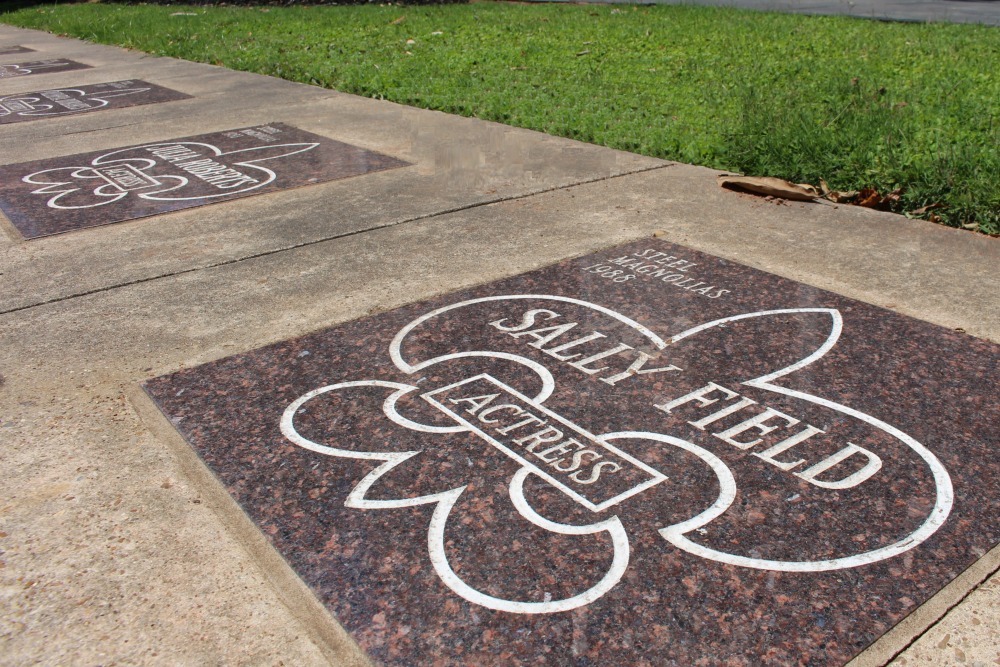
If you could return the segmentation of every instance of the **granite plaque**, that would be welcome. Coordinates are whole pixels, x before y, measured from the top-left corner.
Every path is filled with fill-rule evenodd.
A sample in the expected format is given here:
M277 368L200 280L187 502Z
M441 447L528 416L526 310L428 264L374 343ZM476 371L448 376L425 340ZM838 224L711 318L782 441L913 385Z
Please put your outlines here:
M291 188L408 165L401 160L336 141L280 123L271 124L26 163L0 166L0 208L24 237L29 239L83 228L124 221L241 197Z
M34 49L18 45L13 45L15 46L0 47L0 56L13 54L26 53L34 52Z
M191 98L186 94L140 80L121 81L0 96L0 125L47 118L53 118L91 112L99 110L151 104Z
M84 69L88 69L92 66L66 59L48 59L44 60L18 63L0 64L0 79L12 78L37 74L42 74Z
M145 389L265 535L376 662L389 665L843 665L1000 541L1000 435L1000 346L673 244L649 239L149 380Z

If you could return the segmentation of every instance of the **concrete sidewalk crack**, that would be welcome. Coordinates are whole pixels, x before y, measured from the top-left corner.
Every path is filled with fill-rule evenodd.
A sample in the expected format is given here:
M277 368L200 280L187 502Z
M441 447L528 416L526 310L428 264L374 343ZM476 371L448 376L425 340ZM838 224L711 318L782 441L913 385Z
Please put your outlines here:
M405 219L330 236L195 267L148 276L78 292L0 311L0 316L12 314L39 307L141 284L240 263L357 235L396 227L450 214L527 198L554 192L668 168L677 164L672 162L638 169L618 174L598 177L569 184L554 186L526 193L500 197L424 214Z
M62 132L55 136L64 136L97 132L101 132L119 128L130 127L139 125L141 124L137 122L108 126L104 126L86 129Z

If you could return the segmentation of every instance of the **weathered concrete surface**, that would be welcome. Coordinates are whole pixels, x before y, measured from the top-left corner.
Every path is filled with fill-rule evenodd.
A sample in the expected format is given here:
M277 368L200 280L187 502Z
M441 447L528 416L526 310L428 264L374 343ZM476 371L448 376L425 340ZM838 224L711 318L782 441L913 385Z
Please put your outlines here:
M1000 625L997 621L997 610L1000 606L1000 576L994 575L940 622L928 631L906 651L891 663L892 667L912 667L924 665L963 665L991 667L1000 659Z
M361 98L271 78L165 58L152 58L115 48L85 44L0 25L0 42L49 49L113 66L79 71L81 76L43 75L0 82L0 94L62 85L139 78L193 95L193 99L0 127L0 165L279 121L331 138L412 162L394 174L376 173L258 197L253 203L226 201L177 213L23 242L13 230L0 239L0 262L7 268L0 277L0 312L159 276L232 261L467 207L665 165L662 161L498 125Z
M268 546L137 387L142 380L427 297L511 275L660 231L663 238L1000 343L1000 309L994 288L1000 241L891 215L819 204L776 204L718 189L712 170L677 165L570 186L575 162L598 149L486 124L318 91L312 125L302 127L329 135L393 154L411 144L424 146L400 157L416 162L423 178L407 182L401 169L375 186L320 186L221 205L55 238L51 247L11 243L0 258L4 290L20 290L22 309L0 315L0 429L4 475L0 481L0 653L5 664L362 664L365 659ZM968 595L1000 562L997 550L856 661L858 665L886 664L913 639L935 624L894 662L899 665L941 665L970 664L995 665L1000 622L996 609L1000 576ZM299 225L337 228L344 206L371 206L373 200L425 211L421 219L402 218L327 240L315 233L308 242L258 245L255 236L276 225L271 241L293 235ZM531 193L523 184L566 169L545 186L553 191L446 212L433 202L476 188L477 181L522 183L510 192ZM441 149L457 135L495 159L441 176L450 162L466 160L466 148ZM431 119L394 133L391 122L370 117L368 109L386 109L387 116ZM39 43L42 36L0 27L3 43ZM232 126L227 119L222 125L195 118L180 135ZM171 225L188 236L175 246L160 228ZM59 131L50 129L50 154L59 154ZM99 263L133 262L121 275ZM60 290L62 282L82 281L85 289ZM47 284L44 270L65 272ZM130 241L133 258L116 248ZM126 77L153 78L137 68ZM34 270L31 257L49 268ZM143 281L119 284L132 274ZM250 248L229 254L228 245Z

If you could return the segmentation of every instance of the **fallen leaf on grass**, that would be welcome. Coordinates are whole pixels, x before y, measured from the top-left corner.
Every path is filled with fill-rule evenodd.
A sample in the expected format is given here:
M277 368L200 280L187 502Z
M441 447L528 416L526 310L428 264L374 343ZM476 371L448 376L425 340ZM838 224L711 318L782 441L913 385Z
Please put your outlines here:
M890 205L900 201L902 190L900 189L895 190L885 195L881 195L875 188L864 188L858 193L856 201L854 203L859 206L870 208L886 208Z
M873 208L882 205L883 200L880 194L874 188L865 188L861 190L855 203L859 206Z
M813 201L820 196L815 187L808 184L795 184L780 178L768 177L719 176L718 181L720 186L727 189L737 190L797 201Z
M406 19L405 15L397 18L390 22L390 25L398 25L404 22Z
M858 196L858 191L839 191L831 190L824 179L820 179L820 185L822 194L824 198L835 203L848 203Z
M940 203L932 203L909 212L910 215L918 216L930 211L938 209L945 208L947 205Z
M859 195L858 191L832 191L827 198L835 203L851 203Z

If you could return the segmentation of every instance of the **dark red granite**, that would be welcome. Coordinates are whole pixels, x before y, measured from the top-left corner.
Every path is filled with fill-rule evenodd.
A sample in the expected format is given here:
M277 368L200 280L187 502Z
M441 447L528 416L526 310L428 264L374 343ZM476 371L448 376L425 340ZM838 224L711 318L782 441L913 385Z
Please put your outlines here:
M57 118L103 110L158 103L191 98L186 94L140 80L126 80L90 85L86 85L7 95L0 95L0 125L51 118Z
M281 123L270 124L88 153L32 162L0 166L0 209L26 239L140 218L241 197L319 183L409 165L401 160L322 137Z
M13 63L0 63L0 79L12 78L40 74L52 73L92 68L88 65L67 59L48 59L36 61Z
M1000 434L1000 346L676 245L649 239L428 301L148 381L145 389L277 549L376 661L388 665L843 665L1000 542Z
M0 56L13 54L26 53L34 52L34 49L18 45L12 45L14 46L0 47Z

